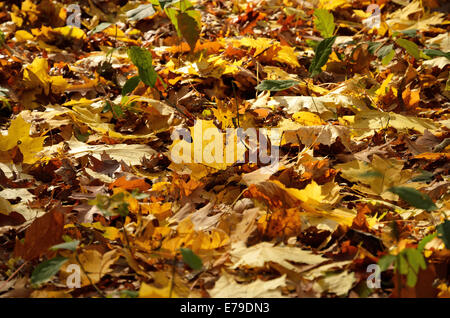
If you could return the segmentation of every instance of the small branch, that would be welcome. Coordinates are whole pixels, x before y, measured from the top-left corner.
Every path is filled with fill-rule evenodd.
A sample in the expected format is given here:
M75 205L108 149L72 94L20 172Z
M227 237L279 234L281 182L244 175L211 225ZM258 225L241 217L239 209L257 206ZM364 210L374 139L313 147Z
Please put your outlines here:
M28 261L26 261L9 277L0 287L0 291L4 288L9 281L23 268Z
M82 271L86 276L89 282L96 290L101 296L101 297L106 298L106 294L97 287L95 283L93 283L93 282L87 273L82 264L80 260L77 252L75 252L75 258L79 265Z

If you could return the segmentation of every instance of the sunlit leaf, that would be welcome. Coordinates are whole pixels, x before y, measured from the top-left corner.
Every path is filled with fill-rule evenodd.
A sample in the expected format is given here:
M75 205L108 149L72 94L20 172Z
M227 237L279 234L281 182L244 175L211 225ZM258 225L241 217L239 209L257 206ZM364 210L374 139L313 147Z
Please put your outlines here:
M134 65L138 68L139 74L140 79L147 85L152 87L156 84L157 74L153 67L152 62L152 55L147 49L138 47L137 46L133 46L128 49L128 55L132 61Z
M333 14L331 14L328 10L324 9L315 9L314 12L315 19L314 20L314 24L316 28L321 34L323 38L328 38L332 37L334 32L335 26Z

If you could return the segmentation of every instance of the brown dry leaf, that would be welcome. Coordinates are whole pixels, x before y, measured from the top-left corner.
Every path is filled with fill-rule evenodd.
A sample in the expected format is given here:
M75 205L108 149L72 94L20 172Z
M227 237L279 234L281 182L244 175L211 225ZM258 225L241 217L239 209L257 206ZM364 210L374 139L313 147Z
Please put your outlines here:
M257 222L258 216L263 212L258 208L248 209L243 211L241 220L236 226L236 227L230 236L231 243L242 242L246 243L250 236L256 231L257 227Z
M16 241L16 245L14 251L15 257L21 257L26 260L33 260L48 252L48 249L54 245L62 242L62 238L64 222L64 217L59 208L54 208L41 217L35 220L26 231L24 242Z

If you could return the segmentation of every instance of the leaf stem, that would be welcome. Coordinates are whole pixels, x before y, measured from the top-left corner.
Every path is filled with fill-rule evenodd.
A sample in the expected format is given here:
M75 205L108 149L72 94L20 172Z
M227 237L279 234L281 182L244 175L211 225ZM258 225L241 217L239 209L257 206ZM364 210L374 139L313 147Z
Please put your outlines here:
M87 273L87 272L81 262L79 258L77 251L75 251L75 258L79 265L82 271L85 275L87 278L89 282L96 290L100 295L101 297L106 298L106 294L98 288Z

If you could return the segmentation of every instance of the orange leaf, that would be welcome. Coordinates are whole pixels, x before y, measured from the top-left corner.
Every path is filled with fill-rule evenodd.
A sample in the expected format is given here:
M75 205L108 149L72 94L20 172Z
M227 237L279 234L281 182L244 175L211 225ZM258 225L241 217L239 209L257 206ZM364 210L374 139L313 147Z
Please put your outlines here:
M129 190L138 189L141 191L145 191L151 188L151 185L146 182L145 179L139 179L127 180L125 176L124 176L120 178L119 178L109 185L110 190L111 189L115 187L119 187L123 189Z

